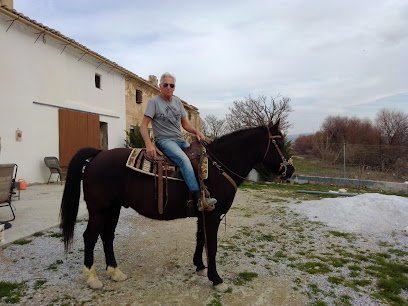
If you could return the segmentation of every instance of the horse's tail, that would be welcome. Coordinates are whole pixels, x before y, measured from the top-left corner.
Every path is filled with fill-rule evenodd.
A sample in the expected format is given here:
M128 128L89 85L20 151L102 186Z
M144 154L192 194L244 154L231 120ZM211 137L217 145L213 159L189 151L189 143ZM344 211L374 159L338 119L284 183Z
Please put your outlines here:
M65 252L67 252L72 242L73 234L79 206L80 188L82 177L82 170L87 159L95 156L101 151L94 148L82 148L74 155L69 164L67 172L65 186L62 199L60 211L60 227L62 230Z

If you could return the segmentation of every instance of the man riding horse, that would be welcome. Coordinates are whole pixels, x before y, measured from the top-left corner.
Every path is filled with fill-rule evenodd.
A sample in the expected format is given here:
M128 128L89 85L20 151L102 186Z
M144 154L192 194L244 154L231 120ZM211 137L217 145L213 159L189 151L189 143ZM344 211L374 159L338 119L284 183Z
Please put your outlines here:
M189 121L183 105L180 99L173 95L176 79L171 73L165 73L161 76L159 86L160 90L160 94L152 98L148 103L140 129L143 138L145 143L148 156L152 158L156 157L156 149L150 138L148 131L148 125L152 123L156 146L174 163L179 167L183 177L191 193L199 211L212 211L215 207L217 200L213 198L206 198L201 200L200 186L197 180L191 163L188 157L182 149L187 149L190 145L183 137L181 130L181 126L188 132L192 133L199 141L205 139L203 133L194 128Z

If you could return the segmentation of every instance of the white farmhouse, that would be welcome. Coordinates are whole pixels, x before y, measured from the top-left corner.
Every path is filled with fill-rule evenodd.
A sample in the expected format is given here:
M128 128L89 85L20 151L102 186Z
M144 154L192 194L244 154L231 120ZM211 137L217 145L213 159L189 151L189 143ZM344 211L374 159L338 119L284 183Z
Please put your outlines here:
M72 156L79 148L89 146L105 149L124 146L125 131L138 124L147 99L158 92L157 82L147 81L68 37L29 18L14 10L12 0L0 0L1 5L0 10L0 163L18 163L18 176L29 183L46 182L50 173L42 160L47 156L57 156L63 168L67 166ZM144 90L139 96L145 95L144 104L140 104L141 100L128 90L130 85ZM199 123L198 110L185 102L190 115Z

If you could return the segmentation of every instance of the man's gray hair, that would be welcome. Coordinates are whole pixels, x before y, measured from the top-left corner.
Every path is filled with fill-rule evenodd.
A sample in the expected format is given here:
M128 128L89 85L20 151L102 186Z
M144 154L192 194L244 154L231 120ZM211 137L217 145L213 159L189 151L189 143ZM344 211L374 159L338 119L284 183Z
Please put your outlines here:
M168 77L173 79L173 80L175 84L176 80L175 76L168 72L165 72L165 74L164 72L160 78L160 84L162 84L162 83L164 79L164 78Z

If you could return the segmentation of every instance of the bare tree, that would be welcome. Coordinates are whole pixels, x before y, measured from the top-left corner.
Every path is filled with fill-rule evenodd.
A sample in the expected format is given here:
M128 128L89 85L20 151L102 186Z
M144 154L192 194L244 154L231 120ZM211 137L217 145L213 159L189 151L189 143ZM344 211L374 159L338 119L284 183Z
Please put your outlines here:
M376 120L376 124L381 133L382 139L386 144L393 145L404 145L408 144L408 114L403 113L402 111L382 109L377 115Z
M203 129L206 136L213 138L218 137L224 134L228 131L226 121L225 119L219 119L214 115L208 115L204 118L203 125Z
M280 126L282 130L287 130L290 126L288 119L289 113L292 111L290 105L290 98L278 96L269 98L269 101L266 96L261 95L257 98L253 98L250 96L242 100L233 101L233 106L229 108L230 113L226 115L228 126L231 131L237 130L242 128L251 127L262 125L267 125L270 121L275 122L280 118Z

